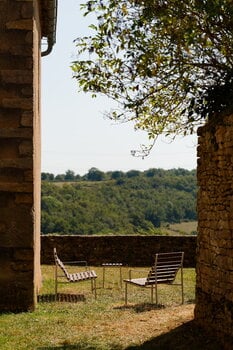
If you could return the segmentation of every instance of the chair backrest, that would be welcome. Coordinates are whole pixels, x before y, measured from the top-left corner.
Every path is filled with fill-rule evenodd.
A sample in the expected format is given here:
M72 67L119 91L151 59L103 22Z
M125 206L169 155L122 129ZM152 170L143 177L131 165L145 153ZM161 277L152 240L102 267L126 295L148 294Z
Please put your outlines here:
M169 253L157 253L155 257L155 264L149 272L147 279L147 284L155 284L153 283L162 284L172 284L174 281L179 270L179 269L183 267L184 252L173 252Z
M69 278L69 274L65 267L65 266L61 260L59 258L57 254L56 248L54 248L54 257L56 266L60 267L63 272L67 278Z

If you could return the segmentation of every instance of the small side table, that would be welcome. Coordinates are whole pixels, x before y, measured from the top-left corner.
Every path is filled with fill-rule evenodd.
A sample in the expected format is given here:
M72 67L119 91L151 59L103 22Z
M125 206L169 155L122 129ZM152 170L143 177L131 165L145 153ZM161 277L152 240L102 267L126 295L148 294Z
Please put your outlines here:
M104 289L105 285L105 272L106 268L119 268L119 273L120 285L122 288L122 269L121 269L123 265L122 263L102 263L103 271L103 282L102 286Z

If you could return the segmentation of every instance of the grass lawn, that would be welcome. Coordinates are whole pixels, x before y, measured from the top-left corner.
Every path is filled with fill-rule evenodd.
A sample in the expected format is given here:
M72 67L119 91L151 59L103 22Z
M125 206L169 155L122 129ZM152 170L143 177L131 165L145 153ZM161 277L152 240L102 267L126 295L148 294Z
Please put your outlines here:
M102 286L102 268L97 266L96 271L98 276L97 283L97 301L90 291L90 281L59 286L59 292L66 293L84 294L86 301L72 302L39 302L36 311L30 313L6 314L0 314L0 349L5 350L33 350L60 350L64 349L69 350L79 349L84 350L111 350L136 349L140 350L153 349L167 350L172 349L220 350L216 342L212 342L193 325L193 317L195 286L195 269L184 269L185 295L185 304L180 306L180 287L159 286L159 307L150 304L150 291L135 287L129 285L129 305L124 307L124 287L120 287L118 270L109 268L106 272L105 290ZM40 294L54 294L53 266L42 266L43 284ZM123 268L123 278L127 276L128 268Z

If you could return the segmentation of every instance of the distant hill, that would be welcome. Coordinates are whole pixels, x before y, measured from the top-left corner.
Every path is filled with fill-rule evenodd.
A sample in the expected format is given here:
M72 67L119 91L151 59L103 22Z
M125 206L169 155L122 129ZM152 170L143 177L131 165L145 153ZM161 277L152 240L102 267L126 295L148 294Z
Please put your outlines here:
M52 174L42 173L42 217L41 230L43 234L53 233L62 234L79 234L83 235L104 234L164 234L164 226L170 224L195 221L197 217L196 210L196 170L174 169L169 170L157 169L151 169L142 172L133 170L127 172L117 171L105 173L93 167L84 177L75 175L70 169L64 176L60 175L58 179Z

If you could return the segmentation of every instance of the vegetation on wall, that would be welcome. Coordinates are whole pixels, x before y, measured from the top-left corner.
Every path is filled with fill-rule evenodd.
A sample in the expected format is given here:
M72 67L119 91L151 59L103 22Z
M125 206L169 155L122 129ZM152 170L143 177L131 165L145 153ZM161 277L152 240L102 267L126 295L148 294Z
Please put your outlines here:
M157 234L161 233L161 224L176 223L196 220L196 170L174 169L169 170L157 169L150 169L146 171L131 170L127 172L115 171L105 173L93 167L82 177L69 170L64 174L55 176L49 173L42 173L42 224L41 229L42 233L77 234Z

